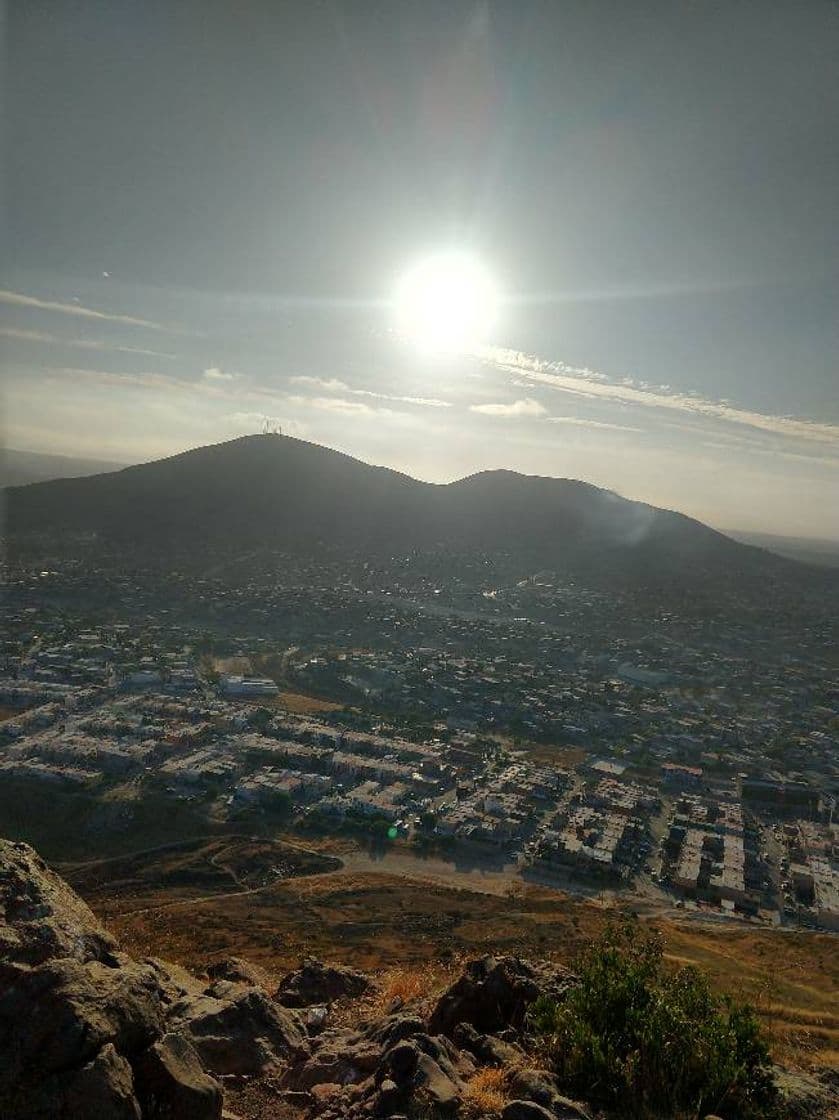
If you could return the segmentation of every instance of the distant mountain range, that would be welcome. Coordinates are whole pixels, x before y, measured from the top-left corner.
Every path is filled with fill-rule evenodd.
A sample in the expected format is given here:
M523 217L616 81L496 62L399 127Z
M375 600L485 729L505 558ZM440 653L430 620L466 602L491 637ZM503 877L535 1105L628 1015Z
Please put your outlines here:
M0 452L0 487L25 485L31 483L56 479L80 477L121 469L125 464L107 461L4 448Z
M503 470L482 472L445 485L424 483L389 469L369 465L337 451L286 436L259 434L196 449L169 458L90 477L38 483L6 490L7 531L14 540L39 535L94 535L103 546L130 549L132 555L158 556L191 553L198 558L215 551L278 549L305 555L367 554L372 558L427 551L503 555L521 563L564 570L592 581L686 584L692 581L724 583L804 576L809 570L757 548L738 543L687 516L628 500L584 482L523 475Z
M732 530L728 530L727 535L740 542L756 546L797 561L820 567L839 568L839 540L788 537L780 535Z

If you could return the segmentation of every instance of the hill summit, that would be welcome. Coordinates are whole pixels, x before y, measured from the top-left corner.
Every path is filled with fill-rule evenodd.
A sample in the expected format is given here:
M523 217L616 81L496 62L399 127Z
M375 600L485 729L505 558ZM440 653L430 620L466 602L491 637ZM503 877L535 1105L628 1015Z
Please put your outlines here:
M447 484L429 484L387 468L372 466L334 450L287 436L257 435L199 448L165 459L91 477L44 482L6 490L7 530L13 541L34 536L91 535L102 544L160 558L189 551L200 557L208 550L279 549L300 554L361 554L376 557L443 550L450 554L503 553L518 562L613 579L660 580L759 578L763 574L797 571L797 566L732 540L687 516L630 500L581 481L525 475L506 470L485 471Z

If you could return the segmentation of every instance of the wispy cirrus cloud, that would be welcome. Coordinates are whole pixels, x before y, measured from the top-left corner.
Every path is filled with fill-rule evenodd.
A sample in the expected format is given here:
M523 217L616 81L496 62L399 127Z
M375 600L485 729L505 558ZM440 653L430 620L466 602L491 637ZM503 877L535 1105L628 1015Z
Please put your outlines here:
M63 379L72 378L91 384L97 384L121 387L133 387L169 391L190 391L198 387L195 383L188 382L156 371L145 371L135 372L102 370L63 366L65 367L47 367L46 372L51 375L60 375Z
M344 392L351 391L349 385L345 382L336 378L323 378L315 376L303 375L296 375L289 378L291 384L306 386L332 392Z
M382 393L377 391L355 388L341 380L333 378L327 379L305 375L300 375L289 378L291 384L307 386L329 392L347 393L356 396L398 403L405 403L424 407L443 408L451 408L451 403L440 399Z
M372 406L364 402L336 397L311 397L300 395L292 395L286 398L287 403L293 407L300 407L339 414L350 417L372 417L395 416L400 415L392 409Z
M550 423L584 427L596 429L631 432L637 433L643 430L642 428L591 419L578 417L564 416L546 416L545 421Z
M118 323L160 331L166 331L177 329L154 321L128 315L101 311L86 307L76 302L66 303L43 299L8 290L0 290L0 303L23 308L52 312L102 321Z
M497 403L475 404L469 406L470 411L484 415L502 418L533 418L544 417L548 410L539 402L531 398L517 400L511 403Z
M72 378L91 384L97 383L115 387L138 388L176 393L192 394L221 399L266 399L277 400L277 394L256 388L242 389L232 383L239 375L206 378L206 372L198 379L179 377L153 370L137 371L120 371L61 366L46 367L46 372L51 375L60 375L63 379Z
M48 332L0 326L0 336L20 341L33 343L63 346L91 351L108 352L116 352L157 358L174 359L176 355L155 350L121 345L101 340L69 339L54 335Z
M512 374L518 384L543 386L590 400L679 412L695 417L734 424L775 435L839 446L839 425L792 417L775 415L737 407L726 401L714 401L693 393L675 392L667 386L654 386L628 378L616 380L590 369L570 366L562 362L551 362L518 351L488 347L480 350L477 356L485 363Z

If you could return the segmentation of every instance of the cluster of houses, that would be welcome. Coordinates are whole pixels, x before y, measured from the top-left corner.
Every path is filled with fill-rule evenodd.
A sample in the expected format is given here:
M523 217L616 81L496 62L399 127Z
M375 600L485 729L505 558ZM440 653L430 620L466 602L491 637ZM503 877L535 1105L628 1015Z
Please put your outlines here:
M789 884L799 907L798 916L810 919L811 925L839 931L839 841L836 829L830 825L804 820L784 824L784 837L787 844Z
M666 841L666 847L671 856L669 878L670 885L691 898L697 898L732 906L745 907L749 899L746 870L746 841L741 804L736 800L714 799L685 794L676 802ZM752 907L757 910L759 901L755 899Z

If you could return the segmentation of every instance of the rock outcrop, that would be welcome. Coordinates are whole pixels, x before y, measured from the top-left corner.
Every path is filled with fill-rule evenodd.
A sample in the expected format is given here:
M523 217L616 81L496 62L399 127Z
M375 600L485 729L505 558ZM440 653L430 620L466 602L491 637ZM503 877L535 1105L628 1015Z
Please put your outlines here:
M484 957L468 964L465 972L440 999L431 1016L430 1030L450 1036L460 1024L467 1024L482 1033L521 1028L528 1008L541 994L557 1000L574 981L572 974L560 967L548 964L539 965L512 957Z
M362 973L350 968L326 965L319 960L307 958L299 968L285 977L278 987L275 999L285 1007L299 1009L331 1003L342 997L356 997L365 993L371 985L368 978Z
M430 996L390 1013L375 1012L375 987L363 973L309 959L282 980L272 997L266 989L267 974L236 957L218 961L208 970L209 982L159 959L134 960L122 951L78 896L26 845L0 840L0 1117L4 1120L221 1120L225 1085L233 1102L229 1113L249 1117L255 1113L238 1105L255 1087L261 1095L259 1114L314 1120L403 1119L412 1116L491 1120L589 1120L586 1107L567 1098L530 1031L527 1012L540 995L561 1001L577 979L559 966L506 956L476 958L435 1002ZM782 1088L787 1116L813 1118L830 1116L839 1086L828 1079L798 1075Z
M170 1018L173 1026L192 1042L205 1068L215 1075L251 1075L260 1073L308 1053L307 1035L299 1017L293 1012L274 1003L266 993L253 986L218 980L203 992L189 995L171 1009Z
M216 1120L221 1114L221 1088L205 1075L187 1037L164 1041L175 981L153 962L138 962L119 952L113 939L100 927L88 906L26 845L0 841L0 1054L0 1114L7 1120L44 1118L137 1120L179 1115L178 1104L189 1087L201 1089L189 1114L196 1120ZM166 1076L155 1070L155 1063L168 1067Z
M331 1120L358 1116L453 1115L460 1113L472 1079L482 1066L517 1069L508 1097L505 1120L532 1120L583 1115L562 1099L549 1073L528 1069L519 1034L528 1007L543 990L557 997L571 980L566 972L508 957L475 960L437 1003L429 1017L408 1012L381 1015L352 1027L334 1025L330 1008L339 1000L343 1008L369 991L371 981L361 972L309 959L282 980L272 999L260 982L260 972L235 957L217 962L209 970L209 983L198 980L183 969L152 958L138 962L122 952L80 898L26 845L0 841L0 1061L0 1115L6 1120L216 1120L222 1115L222 1080L262 1079L303 1115Z

